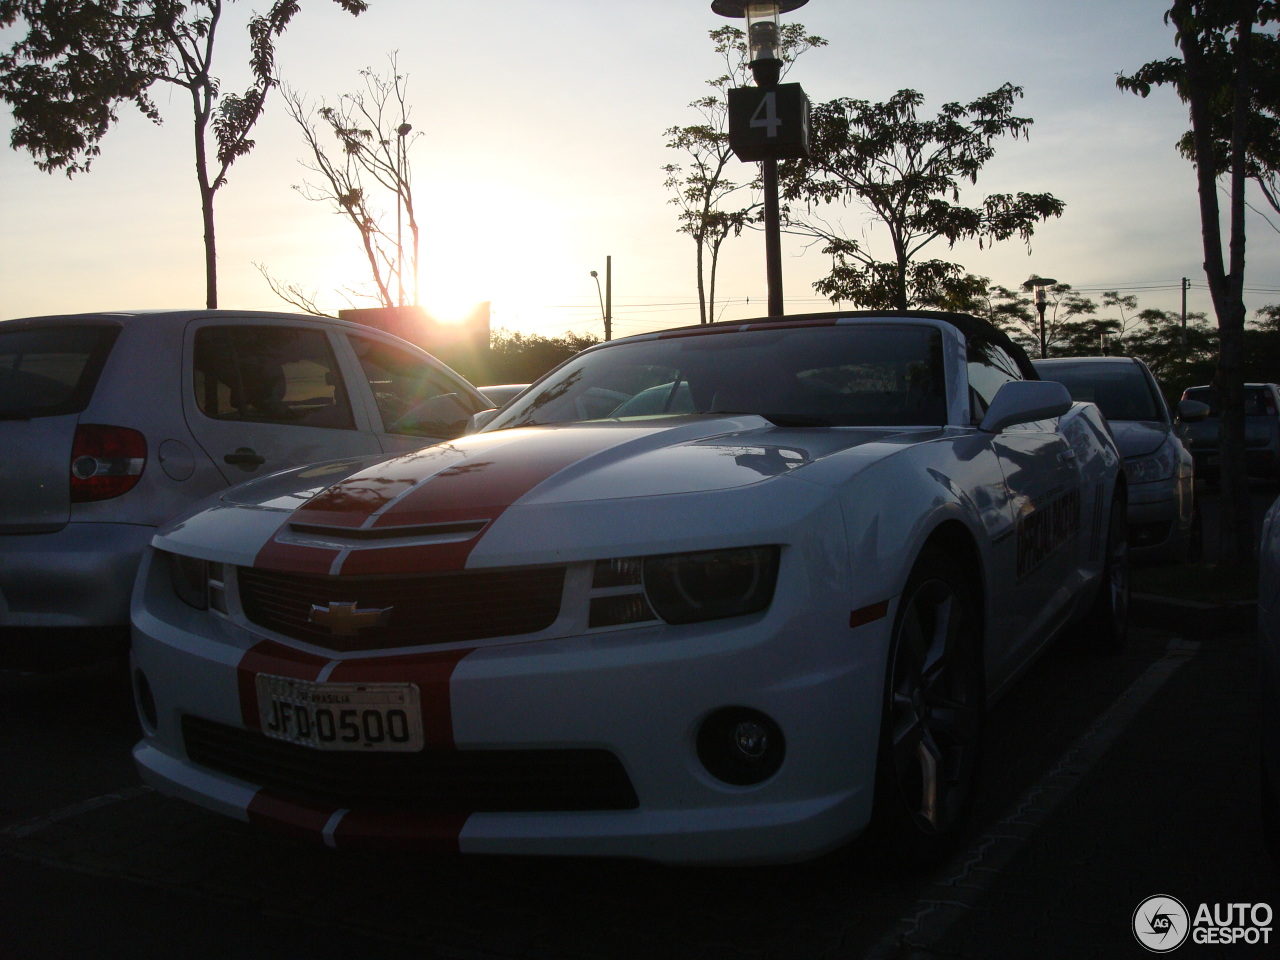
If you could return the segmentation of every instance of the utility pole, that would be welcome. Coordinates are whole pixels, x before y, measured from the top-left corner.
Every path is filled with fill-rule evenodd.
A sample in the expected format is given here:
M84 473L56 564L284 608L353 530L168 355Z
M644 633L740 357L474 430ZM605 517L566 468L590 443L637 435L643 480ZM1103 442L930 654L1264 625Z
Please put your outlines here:
M1182 301L1181 318L1181 341L1184 360L1186 359L1188 351L1187 318L1187 295L1190 282L1188 278L1184 277L1181 282Z

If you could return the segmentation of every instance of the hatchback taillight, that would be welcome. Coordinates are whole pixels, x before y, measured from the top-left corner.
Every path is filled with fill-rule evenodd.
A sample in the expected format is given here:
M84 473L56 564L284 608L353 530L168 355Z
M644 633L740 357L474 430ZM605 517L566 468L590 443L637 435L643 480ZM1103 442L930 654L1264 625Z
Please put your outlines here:
M74 437L70 465L70 490L72 502L100 501L120 496L130 490L138 483L146 463L147 449L144 434L130 428L95 424L79 424Z

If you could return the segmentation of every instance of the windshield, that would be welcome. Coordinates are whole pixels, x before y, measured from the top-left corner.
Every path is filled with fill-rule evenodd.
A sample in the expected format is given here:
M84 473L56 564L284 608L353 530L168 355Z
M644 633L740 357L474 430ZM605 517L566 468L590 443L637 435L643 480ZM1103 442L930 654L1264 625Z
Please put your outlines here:
M859 324L741 329L723 328L650 340L626 342L582 354L567 363L501 413L485 430L534 425L699 414L759 414L783 425L880 426L939 426L947 422L941 334L935 327L900 324Z
M1036 364L1042 379L1061 383L1066 387L1074 400L1095 403L1109 421L1165 421L1166 417L1163 405L1156 394L1154 386L1136 363L1054 363Z

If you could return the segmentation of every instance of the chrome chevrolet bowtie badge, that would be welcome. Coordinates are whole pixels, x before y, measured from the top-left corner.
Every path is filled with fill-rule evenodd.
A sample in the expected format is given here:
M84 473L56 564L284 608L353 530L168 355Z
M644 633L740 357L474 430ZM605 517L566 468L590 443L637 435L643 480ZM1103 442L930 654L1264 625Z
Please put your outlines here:
M333 636L354 636L361 629L385 624L393 608L360 608L357 602L330 602L327 606L311 605L308 621L326 627Z

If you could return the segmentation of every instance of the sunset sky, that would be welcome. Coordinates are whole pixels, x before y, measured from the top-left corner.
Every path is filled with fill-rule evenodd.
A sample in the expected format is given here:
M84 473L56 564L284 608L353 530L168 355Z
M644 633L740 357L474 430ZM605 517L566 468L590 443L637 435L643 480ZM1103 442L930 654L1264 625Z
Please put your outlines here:
M710 0L441 2L437 0L370 0L369 11L354 20L331 3L309 0L278 45L282 77L310 97L331 100L358 87L361 67L385 70L392 50L409 79L410 120L420 134L410 158L424 232L423 301L442 311L491 300L493 325L548 335L602 332L593 268L604 278L605 256L613 256L615 336L697 321L693 241L679 233L660 167L681 157L664 146L666 127L698 121L687 105L720 70L706 34L729 22L711 12ZM1212 312L1204 280L1193 169L1172 146L1187 124L1185 109L1168 90L1144 100L1116 89L1115 75L1174 54L1173 33L1161 20L1169 0L815 0L787 16L831 42L803 56L789 76L816 102L843 96L882 101L906 86L923 92L930 116L946 100L968 102L1008 81L1026 89L1017 114L1035 119L1028 141L1004 140L966 201L997 191L1051 192L1067 203L1064 217L1039 227L1030 252L1016 240L991 249L930 247L928 255L960 261L970 271L1011 287L1035 273L1056 278L1097 299L1105 289L1137 294L1141 305L1178 310L1180 278L1191 277L1190 310ZM189 109L180 92L154 89L166 122L155 127L126 106L90 172L71 179L39 172L26 153L0 150L0 318L90 310L202 306L204 298L199 204L193 171ZM332 309L349 305L338 291L364 282L355 230L290 188L308 175L299 163L307 148L276 97L256 131L257 148L235 165L217 201L222 306L290 310L270 291L254 264L303 287ZM723 318L757 317L766 309L763 240L755 233L726 243L719 284ZM1280 217L1251 214L1247 302L1252 310L1280 299ZM826 308L810 286L830 266L817 249L783 238L787 312ZM245 86L244 45L238 28L222 35L219 74L227 91ZM869 226L860 207L834 212L855 235ZM231 10L242 21L256 3L243 0ZM11 118L3 111L0 126L7 146ZM866 233L874 248L884 231Z

